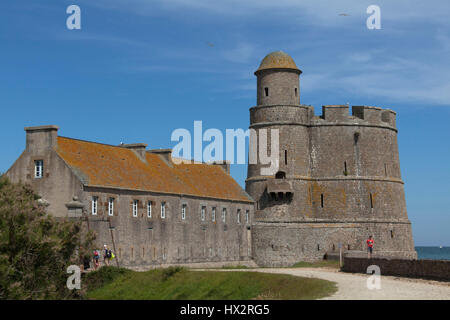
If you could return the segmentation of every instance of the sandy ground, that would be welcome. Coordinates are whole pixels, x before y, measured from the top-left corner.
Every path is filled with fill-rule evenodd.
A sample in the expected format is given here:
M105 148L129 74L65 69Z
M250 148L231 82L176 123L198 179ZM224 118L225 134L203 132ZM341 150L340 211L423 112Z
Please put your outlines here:
M337 283L338 291L333 295L323 299L328 300L450 300L450 282L443 282L415 279L401 278L389 276L381 276L380 281L380 289L368 289L367 284L367 280L371 275L345 273L337 270L326 268L259 268L257 269L246 269L241 271L253 271L271 273L275 273L290 274L295 276L310 277L328 280ZM230 271L239 271L235 269Z

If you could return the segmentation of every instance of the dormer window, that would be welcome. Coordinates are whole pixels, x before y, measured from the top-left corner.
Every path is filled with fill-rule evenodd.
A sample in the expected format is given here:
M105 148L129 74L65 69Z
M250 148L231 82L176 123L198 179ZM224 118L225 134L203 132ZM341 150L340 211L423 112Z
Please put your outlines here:
M36 160L35 163L35 178L43 178L43 160Z

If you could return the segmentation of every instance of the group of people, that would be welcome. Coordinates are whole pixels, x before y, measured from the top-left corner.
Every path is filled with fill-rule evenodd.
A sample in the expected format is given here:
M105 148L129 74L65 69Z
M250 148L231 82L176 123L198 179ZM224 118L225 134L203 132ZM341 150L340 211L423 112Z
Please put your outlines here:
M105 243L103 250L102 249L103 255L103 259L104 265L109 266L111 260L115 258L115 256L111 249L108 248L106 244ZM97 270L100 265L100 254L99 250L94 250L94 258L93 256L94 266L95 270Z

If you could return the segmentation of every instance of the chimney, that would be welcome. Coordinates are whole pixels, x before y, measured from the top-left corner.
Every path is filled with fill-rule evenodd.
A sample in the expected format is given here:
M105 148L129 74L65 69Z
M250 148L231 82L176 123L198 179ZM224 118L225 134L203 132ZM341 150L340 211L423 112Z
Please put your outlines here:
M38 153L46 151L52 149L56 146L57 142L57 135L59 127L55 125L46 125L48 126L27 127L24 129L26 132L26 151L33 153Z
M136 143L134 144L121 144L120 147L126 148L135 151L139 157L145 161L146 157L145 156L147 144L143 143Z
M150 153L157 154L163 159L162 160L166 162L169 166L172 166L171 153L172 155L172 149L155 149L147 151Z
M230 174L230 161L222 160L224 161L214 161L209 164L220 166L227 174Z

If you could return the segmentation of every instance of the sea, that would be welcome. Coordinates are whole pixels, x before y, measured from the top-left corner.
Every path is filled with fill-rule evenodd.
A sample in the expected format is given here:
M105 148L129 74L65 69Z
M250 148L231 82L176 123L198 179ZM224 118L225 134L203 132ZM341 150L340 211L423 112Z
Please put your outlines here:
M437 246L438 247L424 246L417 246L415 248L418 255L418 259L422 259L443 260L450 260L450 247L443 247L441 248Z

